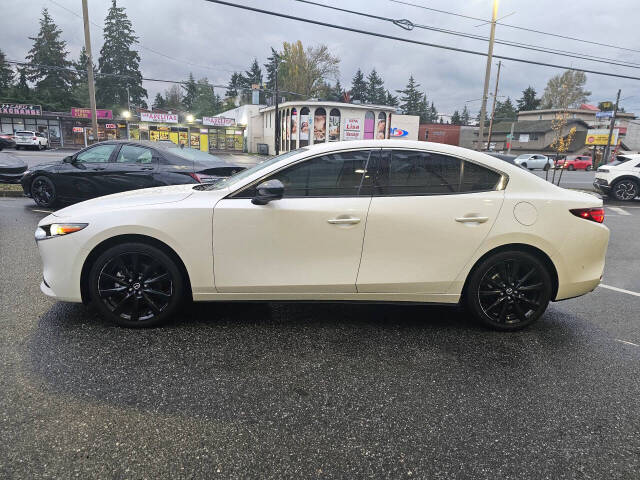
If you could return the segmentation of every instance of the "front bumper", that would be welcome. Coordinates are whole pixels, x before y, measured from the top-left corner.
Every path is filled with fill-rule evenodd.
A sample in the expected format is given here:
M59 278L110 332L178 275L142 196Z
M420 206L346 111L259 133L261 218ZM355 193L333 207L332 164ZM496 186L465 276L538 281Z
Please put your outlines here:
M607 194L611 191L611 187L607 181L603 179L600 179L596 178L593 183L593 187L599 192L602 193Z
M17 184L21 182L24 172L23 170L22 172L14 173L13 172L9 173L0 172L0 182L7 183L13 183Z

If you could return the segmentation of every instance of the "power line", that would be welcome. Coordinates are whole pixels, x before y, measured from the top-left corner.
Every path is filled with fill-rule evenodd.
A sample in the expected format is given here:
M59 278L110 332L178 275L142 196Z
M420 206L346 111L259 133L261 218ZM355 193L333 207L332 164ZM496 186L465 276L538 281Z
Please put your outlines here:
M589 40L581 39L564 35L552 33L505 23L497 21L497 24L505 27L527 31L534 33L581 42L601 46L640 53L640 50L609 44L602 43ZM479 21L486 22L488 21L485 19L464 15L449 11L434 8L401 0L389 0L389 1L414 7L436 12Z
M479 56L487 56L487 53L439 44L409 39L381 33L349 27L337 25L310 19L262 9L232 3L220 0L204 0L206 1L231 7L255 12L288 19L327 27L382 38L447 50L471 54ZM500 55L493 55L496 59L507 60L522 63L583 72L599 75L620 78L635 80L640 80L640 77L574 67L572 66L561 65Z
M467 38L488 42L489 38L479 35L436 27L428 25L419 24L407 19L396 19L338 7L324 4L308 0L295 0L295 1L320 7L384 21L390 22L407 30L411 30L417 28ZM544 47L525 43L499 39L495 39L495 43L518 48L546 53L601 63L609 64L623 67L640 69L640 63L636 63L627 61L620 61L613 59L563 50Z

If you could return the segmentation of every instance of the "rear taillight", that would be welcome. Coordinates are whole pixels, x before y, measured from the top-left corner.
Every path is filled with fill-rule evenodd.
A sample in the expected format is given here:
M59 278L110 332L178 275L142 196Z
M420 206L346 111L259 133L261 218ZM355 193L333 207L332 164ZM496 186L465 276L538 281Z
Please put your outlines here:
M37 137L32 137L32 140L37 140Z
M600 207L600 208L571 209L570 211L572 214L581 218L593 221L597 223L603 223L604 219L604 209Z

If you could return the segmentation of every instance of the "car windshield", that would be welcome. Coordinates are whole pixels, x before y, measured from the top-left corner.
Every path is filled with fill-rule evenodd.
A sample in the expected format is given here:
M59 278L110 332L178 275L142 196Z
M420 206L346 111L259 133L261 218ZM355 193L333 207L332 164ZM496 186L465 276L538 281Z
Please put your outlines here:
M259 171L276 163L279 161L305 151L309 149L305 148L300 148L271 158L260 163L250 168L244 170L232 176L221 179L213 183L202 185L201 189L208 190L215 190L233 186L235 184Z

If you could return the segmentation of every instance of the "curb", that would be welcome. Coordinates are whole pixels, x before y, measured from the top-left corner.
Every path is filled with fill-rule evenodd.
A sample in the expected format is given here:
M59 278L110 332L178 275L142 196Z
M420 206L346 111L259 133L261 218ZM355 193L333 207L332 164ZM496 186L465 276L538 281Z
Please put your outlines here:
M0 197L13 197L15 198L24 197L26 198L23 191L15 190L4 190L0 189Z

